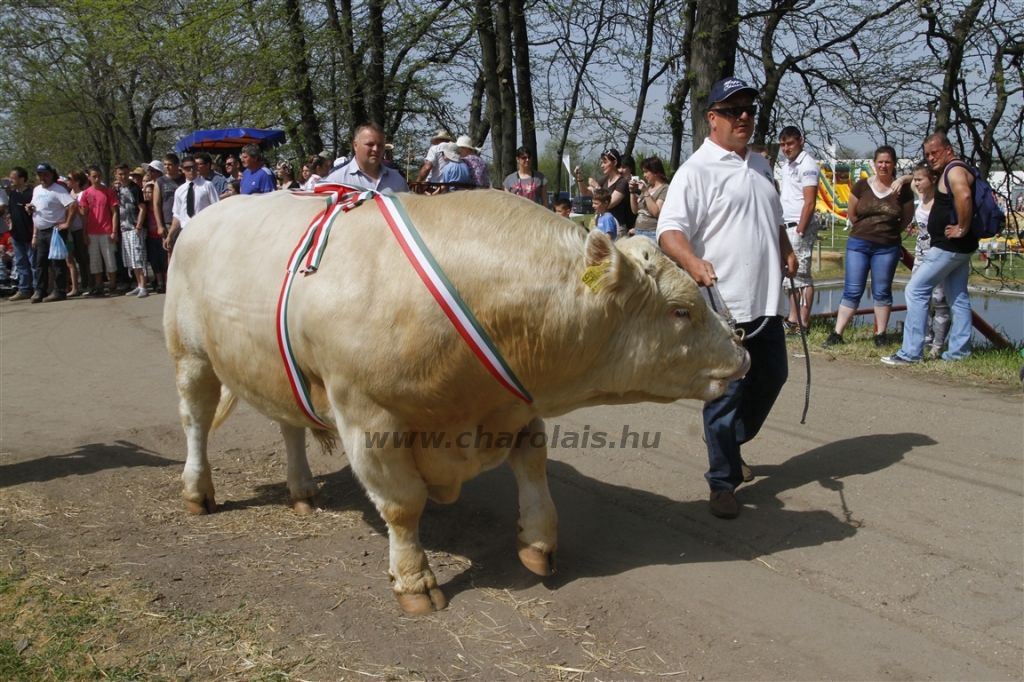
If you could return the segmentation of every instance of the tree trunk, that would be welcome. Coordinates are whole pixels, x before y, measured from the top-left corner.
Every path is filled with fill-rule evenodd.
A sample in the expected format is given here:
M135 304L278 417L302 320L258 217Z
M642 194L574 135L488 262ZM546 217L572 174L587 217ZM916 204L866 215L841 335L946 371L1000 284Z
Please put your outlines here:
M509 0L495 0L494 20L497 54L497 71L500 90L500 115L502 119L502 156L497 159L501 178L517 169L515 153L517 146L517 109L510 21Z
M487 117L490 122L493 156L496 167L500 174L502 166L500 160L504 155L504 145L505 137L503 129L504 125L500 110L501 92L497 68L498 58L493 17L489 0L474 0L476 15L476 27L481 50L481 69L480 76L484 82Z
M681 74L673 89L671 97L667 107L672 137L670 151L669 168L672 172L681 164L681 154L682 140L685 130L685 122L683 116L692 83L689 79L689 66L697 4L696 0L687 0L683 13L683 38L680 51L683 61L682 69L677 69Z
M972 0L970 4L965 8L959 20L954 22L952 33L944 36L948 52L943 82L936 114L936 129L946 131L950 130L951 120L951 115L956 95L958 82L962 77L961 71L967 40L982 8L986 0Z
M696 13L692 46L689 62L689 77L692 83L690 90L691 116L693 135L692 145L694 152L702 145L709 132L709 124L707 118L707 98L714 83L733 74L738 43L738 0L696 0Z
M352 0L340 0L341 11L339 15L335 0L326 0L328 23L336 37L340 51L345 83L342 89L344 93L344 112L346 120L346 128L350 134L355 126L366 120L366 111L363 96L363 82L361 77L362 65L355 55L353 31Z
M475 82L470 105L468 133L474 145L481 146L486 139L490 129L489 118L484 113L485 80L481 71Z
M534 96L533 98L529 46L529 39L524 0L510 0L512 31L516 71L520 126L522 135L523 146L530 150L535 168L538 158Z
M384 81L385 38L384 31L384 0L368 0L369 30L368 37L370 62L368 72L368 77L364 91L367 101L367 119L382 126L386 124L385 95L388 89ZM364 121L356 121L355 126L360 124Z
M639 89L635 111L634 121L628 134L623 156L631 156L643 119L647 95L650 85L650 74L654 35L655 22L662 7L662 0L648 0L647 10L644 27L645 32L642 64Z
M299 0L285 0L284 6L288 29L291 60L289 66L294 78L294 96L298 102L301 134L297 144L300 158L304 158L307 153L319 153L323 148L323 142L320 133L320 124L315 109L314 97L304 34L304 30Z

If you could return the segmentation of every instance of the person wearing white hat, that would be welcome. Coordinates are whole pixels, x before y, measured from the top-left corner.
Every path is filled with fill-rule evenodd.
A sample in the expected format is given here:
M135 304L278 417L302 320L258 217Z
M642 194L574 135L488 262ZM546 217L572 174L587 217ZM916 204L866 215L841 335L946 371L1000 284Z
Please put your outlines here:
M473 183L481 187L491 187L491 182L488 169L486 163L479 155L479 149L473 145L472 139L467 135L461 135L456 142L462 161L466 163L469 168Z
M147 172L148 179L154 183L152 205L151 209L156 220L157 234L161 240L166 237L172 223L173 215L174 195L178 186L176 182L165 175L165 167L162 161L156 160L142 166Z
M431 145L428 150L426 155L426 159L419 173L417 180L419 182L427 181L433 183L437 183L441 182L441 176L444 166L449 162L443 155L440 150L440 145L444 143L452 143L454 141L450 134L442 130L436 133L430 140Z
M473 184L470 168L460 157L460 151L458 147L455 143L442 143L439 147L447 162L442 173L442 183L450 183ZM449 187L449 191L457 188Z

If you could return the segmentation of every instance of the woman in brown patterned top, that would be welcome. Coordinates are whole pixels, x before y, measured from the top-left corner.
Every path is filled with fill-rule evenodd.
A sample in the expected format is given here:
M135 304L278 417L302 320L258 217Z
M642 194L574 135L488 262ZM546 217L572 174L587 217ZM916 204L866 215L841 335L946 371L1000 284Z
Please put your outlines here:
M852 225L847 245L844 291L838 312L835 329L822 346L827 347L843 343L842 333L858 307L865 289L868 272L871 271L871 284L875 316L875 345L880 348L888 345L886 330L892 306L892 281L902 253L902 234L913 218L914 210L913 194L909 186L898 186L896 192L892 188L897 157L894 148L883 144L874 153L875 176L858 181L851 190L848 206L848 222Z

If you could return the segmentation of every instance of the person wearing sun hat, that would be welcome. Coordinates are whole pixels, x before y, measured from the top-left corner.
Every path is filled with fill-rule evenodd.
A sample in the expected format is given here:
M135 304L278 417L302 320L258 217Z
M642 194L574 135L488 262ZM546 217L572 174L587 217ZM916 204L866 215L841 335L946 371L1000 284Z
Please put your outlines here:
M781 202L768 161L748 148L757 112L757 90L738 78L726 78L713 85L706 105L710 135L673 176L658 222L657 235L661 248L702 286L713 287L745 336L743 344L751 359L750 370L741 380L730 382L723 396L704 404L703 419L710 467L705 476L710 488L709 510L719 518L736 518L741 508L734 489L755 477L741 456L741 447L757 435L788 377L788 356L781 318L783 273L793 278L798 264L786 233Z
M481 187L491 187L491 182L486 162L479 155L479 149L473 145L472 139L467 135L461 135L456 142L462 161L466 163L470 170L472 181L477 185Z
M146 173L140 165L130 171L130 180L139 186L140 190L143 186Z
M440 145L446 143L453 143L454 140L450 134L440 129L430 140L431 145L428 150L426 155L426 159L420 170L417 180L419 182L425 182L440 183L442 172L448 161L440 151Z
M442 183L449 183L474 184L469 166L462 160L458 146L455 143L447 142L441 144L440 147L442 153L446 159L447 163L442 173ZM456 188L449 187L450 191Z

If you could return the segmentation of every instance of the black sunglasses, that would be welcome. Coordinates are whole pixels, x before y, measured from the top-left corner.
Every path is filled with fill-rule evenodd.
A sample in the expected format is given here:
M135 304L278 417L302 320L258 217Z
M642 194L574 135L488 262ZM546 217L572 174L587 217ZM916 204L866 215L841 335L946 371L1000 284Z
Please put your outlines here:
M190 164L189 165L185 165L181 166L182 170L190 171L191 170L195 170L197 166Z
M728 106L717 108L711 108L710 111L730 119L739 119L743 114L747 114L751 119L756 116L758 107L755 103L750 105L742 105Z

